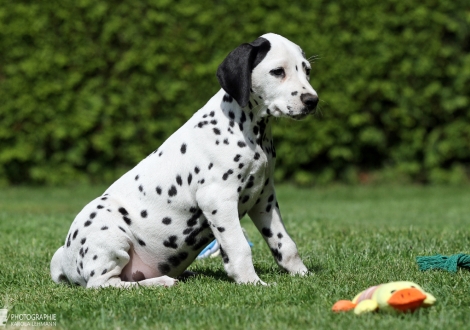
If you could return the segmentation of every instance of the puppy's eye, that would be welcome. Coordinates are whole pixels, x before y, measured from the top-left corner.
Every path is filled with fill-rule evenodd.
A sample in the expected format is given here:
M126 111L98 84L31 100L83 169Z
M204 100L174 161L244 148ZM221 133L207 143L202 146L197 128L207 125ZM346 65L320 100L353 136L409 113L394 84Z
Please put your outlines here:
M285 72L283 68L281 67L282 68L277 68L270 71L270 74L276 77L282 78L285 77Z

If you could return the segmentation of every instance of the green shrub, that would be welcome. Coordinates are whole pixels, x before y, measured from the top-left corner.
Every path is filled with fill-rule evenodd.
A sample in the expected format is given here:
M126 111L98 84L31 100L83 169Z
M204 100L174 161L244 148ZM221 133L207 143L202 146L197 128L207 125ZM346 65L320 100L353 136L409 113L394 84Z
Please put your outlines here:
M266 32L279 33L299 44L309 56L316 54L321 58L314 63L311 83L321 98L321 115L301 122L276 121L274 131L278 154L276 178L305 184L329 182L333 180L355 182L376 178L404 179L420 182L460 182L468 180L470 157L470 118L468 110L470 101L470 17L466 0L445 1L351 0L325 1L230 1L226 2L146 0L141 1L63 0L59 2L3 1L0 6L0 182L58 184L77 181L110 182L155 149L219 89L215 74L218 65L233 48Z

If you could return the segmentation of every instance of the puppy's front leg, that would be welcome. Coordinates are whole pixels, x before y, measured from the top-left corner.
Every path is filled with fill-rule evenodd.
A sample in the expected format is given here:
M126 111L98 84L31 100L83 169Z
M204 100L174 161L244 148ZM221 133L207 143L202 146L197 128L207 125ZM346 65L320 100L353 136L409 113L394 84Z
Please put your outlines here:
M206 193L202 194L203 198L198 199L198 204L204 215L208 221L214 235L221 247L221 254L226 272L236 283L257 284L267 285L258 276L255 271L252 260L251 249L243 233L238 216L238 198L235 196L225 195L220 191L214 191L210 193L206 189ZM217 200L208 196L218 196Z
M266 241L278 265L293 275L305 275L309 272L301 259L298 253L297 247L295 243L288 234L283 223L274 191L274 187L272 185L265 187L265 191L258 202L248 213L250 217Z

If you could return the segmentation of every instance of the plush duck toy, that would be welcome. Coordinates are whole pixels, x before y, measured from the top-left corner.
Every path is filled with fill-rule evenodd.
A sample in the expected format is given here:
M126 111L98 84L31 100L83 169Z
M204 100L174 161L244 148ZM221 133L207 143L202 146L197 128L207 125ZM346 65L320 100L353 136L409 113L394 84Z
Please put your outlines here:
M413 311L421 307L428 307L433 305L436 300L434 296L426 292L418 285L412 282L402 281L397 282L392 282L371 287L355 296L352 301L344 300L340 300L333 305L332 310L336 312L347 311L354 309L354 313L358 315L360 314L379 310L384 311L397 311L402 312Z

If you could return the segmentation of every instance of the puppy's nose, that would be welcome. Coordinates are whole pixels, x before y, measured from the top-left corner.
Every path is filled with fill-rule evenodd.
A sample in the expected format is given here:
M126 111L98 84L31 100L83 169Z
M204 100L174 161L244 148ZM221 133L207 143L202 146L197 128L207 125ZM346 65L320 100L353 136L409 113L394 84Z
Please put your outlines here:
M316 107L318 103L319 99L317 95L309 94L311 93L307 93L305 94L301 94L300 98L302 102L307 108L310 111L314 110Z

